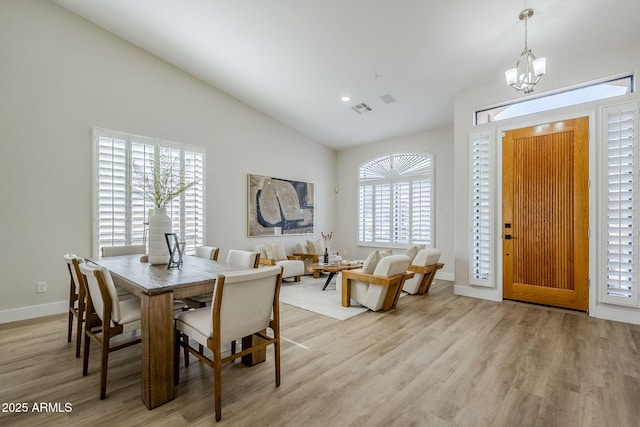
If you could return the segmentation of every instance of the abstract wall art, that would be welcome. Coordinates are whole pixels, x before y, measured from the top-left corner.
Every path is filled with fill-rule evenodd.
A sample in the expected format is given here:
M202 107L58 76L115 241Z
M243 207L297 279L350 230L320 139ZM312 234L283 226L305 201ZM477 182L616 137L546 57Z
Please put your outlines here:
M265 176L248 174L248 237L254 237L279 235L312 234L314 230L314 184L305 182Z

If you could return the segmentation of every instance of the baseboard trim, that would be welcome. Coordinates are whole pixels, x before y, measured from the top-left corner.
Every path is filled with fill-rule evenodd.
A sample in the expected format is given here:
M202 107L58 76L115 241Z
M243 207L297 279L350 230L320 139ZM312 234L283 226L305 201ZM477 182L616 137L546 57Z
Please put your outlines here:
M498 302L502 302L503 300L502 296L494 288L478 287L466 286L458 285L454 285L454 294L469 297L493 301Z
M437 273L436 271L435 279L450 281L455 281L455 277L454 273L450 272L444 272L438 271Z
M65 313L68 309L68 301L57 302L33 306L22 307L13 309L3 310L0 311L0 324L13 322L47 316L49 315Z

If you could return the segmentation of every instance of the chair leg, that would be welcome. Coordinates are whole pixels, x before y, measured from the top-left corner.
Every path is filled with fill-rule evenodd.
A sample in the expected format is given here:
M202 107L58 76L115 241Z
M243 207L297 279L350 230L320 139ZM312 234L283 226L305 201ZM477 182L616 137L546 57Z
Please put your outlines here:
M88 364L90 348L90 338L85 332L84 341L83 362L83 374L85 377L88 373Z
M216 421L221 421L221 365L220 354L214 354L214 364L213 368L214 372L214 399L215 415Z
M189 344L189 337L186 335L182 334L183 338L184 346L183 350L184 354L185 363L185 367L188 367L189 365L189 353L187 348Z
M81 346L83 331L84 310L82 310L79 306L78 311L76 331L76 358L79 358L81 354Z
M109 341L104 335L104 330L103 332L102 346L101 357L100 384L100 399L102 400L106 398L106 391L107 371L108 365L109 345Z
M71 342L72 334L73 323L73 319L74 315L72 311L72 306L70 306L68 320L68 342Z
M281 380L281 374L280 353L280 342L278 339L274 344L274 359L275 367L276 383L276 387L280 386Z
M175 334L174 355L174 385L178 385L179 383L179 372L180 342L181 334L177 329Z
M236 340L233 340L231 343L231 354L235 354L236 352Z

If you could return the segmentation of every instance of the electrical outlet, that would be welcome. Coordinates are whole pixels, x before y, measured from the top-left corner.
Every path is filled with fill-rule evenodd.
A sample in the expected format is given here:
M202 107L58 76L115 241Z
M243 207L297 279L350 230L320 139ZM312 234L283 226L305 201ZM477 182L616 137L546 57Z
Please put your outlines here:
M47 282L43 281L41 282L37 282L37 293L43 293L47 292Z

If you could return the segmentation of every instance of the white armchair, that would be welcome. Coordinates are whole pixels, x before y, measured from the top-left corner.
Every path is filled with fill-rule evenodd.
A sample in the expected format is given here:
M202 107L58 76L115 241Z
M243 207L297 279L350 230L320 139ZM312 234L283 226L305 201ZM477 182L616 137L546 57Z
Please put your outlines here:
M295 282L299 282L301 277L305 272L305 265L301 258L297 256L287 256L284 250L280 244L262 244L254 247L254 250L260 254L259 264L266 266L281 266L283 269L283 273L282 278L293 278Z
M352 299L364 306L374 311L383 310L389 310L395 308L403 287L405 280L414 276L414 273L407 271L411 260L407 255L391 255L381 258L372 274L366 273L362 270L347 270L342 272L342 278L337 287L342 296L342 306L349 307Z
M441 255L441 251L434 248L427 248L419 251L414 259L409 266L408 270L415 273L414 277L405 281L403 288L404 291L413 294L424 295L428 292L435 276L437 270L443 268L444 264L438 262Z

